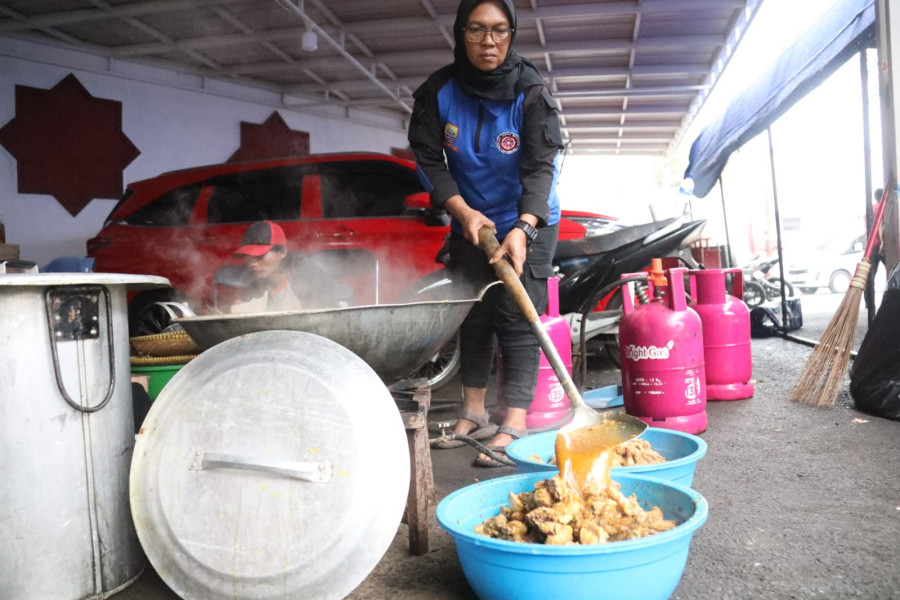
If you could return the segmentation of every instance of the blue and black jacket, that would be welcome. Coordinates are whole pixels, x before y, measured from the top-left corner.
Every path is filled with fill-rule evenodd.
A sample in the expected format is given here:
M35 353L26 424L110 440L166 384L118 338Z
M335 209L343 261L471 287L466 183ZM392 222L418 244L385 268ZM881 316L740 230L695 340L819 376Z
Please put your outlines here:
M453 195L461 195L470 207L479 211L496 224L498 238L503 238L521 214L532 214L539 218L539 227L556 224L560 217L560 207L556 192L558 173L558 153L562 146L558 115L553 101L543 84L526 88L512 101L476 98L460 89L452 75L452 64L435 72L414 94L415 102L408 133L411 148L416 158L419 176L435 207L441 207ZM460 224L454 219L451 226L456 233L462 234Z

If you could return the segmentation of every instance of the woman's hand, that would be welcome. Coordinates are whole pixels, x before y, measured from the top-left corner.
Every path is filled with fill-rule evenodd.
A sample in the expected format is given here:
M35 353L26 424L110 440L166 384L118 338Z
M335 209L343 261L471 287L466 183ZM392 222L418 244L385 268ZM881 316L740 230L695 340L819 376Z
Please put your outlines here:
M466 204L462 196L457 195L450 198L445 204L445 208L461 225L465 238L476 246L480 246L479 233L482 227L488 227L496 236L496 227L494 222L489 219L479 211L473 209Z
M496 236L496 227L494 223L479 211L473 209L468 212L465 218L461 220L461 223L466 239L472 242L475 246L480 246L479 231L484 227L488 227Z
M498 249L490 259L489 261L492 265L501 260L505 260L504 256L508 256L515 272L518 277L522 276L527 250L527 240L524 232L519 229L512 229L507 235Z

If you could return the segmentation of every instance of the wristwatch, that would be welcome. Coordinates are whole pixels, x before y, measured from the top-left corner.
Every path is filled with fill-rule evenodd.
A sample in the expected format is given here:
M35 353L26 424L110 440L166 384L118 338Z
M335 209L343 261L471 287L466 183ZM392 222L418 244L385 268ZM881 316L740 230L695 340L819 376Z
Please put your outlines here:
M517 228L522 230L526 236L526 245L531 245L532 242L537 238L538 234L537 230L531 225L525 221L520 219L514 223L513 228Z

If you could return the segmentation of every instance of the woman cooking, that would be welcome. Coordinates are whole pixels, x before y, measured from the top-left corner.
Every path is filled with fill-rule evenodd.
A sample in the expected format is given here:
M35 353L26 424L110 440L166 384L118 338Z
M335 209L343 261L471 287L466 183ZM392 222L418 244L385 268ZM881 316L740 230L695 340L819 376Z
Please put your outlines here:
M547 306L547 278L553 274L551 260L556 248L560 210L555 188L558 172L556 160L562 145L556 106L536 67L511 50L516 34L516 12L511 0L462 0L454 23L454 62L434 72L414 94L415 102L408 135L423 184L430 193L433 206L444 208L452 217L450 243L450 267L458 276L480 285L495 278L492 263L509 259L539 313ZM502 451L512 440L525 435L526 412L534 397L541 351L528 323L502 285L492 287L470 313L461 328L461 378L463 389L463 406L453 432L490 440L491 450ZM507 410L501 427L491 425L485 407L486 390L492 367L495 337L502 355L503 393ZM480 228L488 226L502 243L490 261L479 247ZM483 453L475 459L482 466L502 466ZM438 447L456 447L463 443L455 440L438 443Z

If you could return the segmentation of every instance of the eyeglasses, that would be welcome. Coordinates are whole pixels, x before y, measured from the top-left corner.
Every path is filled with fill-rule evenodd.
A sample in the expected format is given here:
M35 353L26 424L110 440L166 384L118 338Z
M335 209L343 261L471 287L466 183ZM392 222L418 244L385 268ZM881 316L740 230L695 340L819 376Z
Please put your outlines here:
M514 30L507 27L502 27L491 29L477 26L475 27L464 27L465 37L468 42L474 43L481 42L485 37L489 32L494 42L499 43L506 41Z

